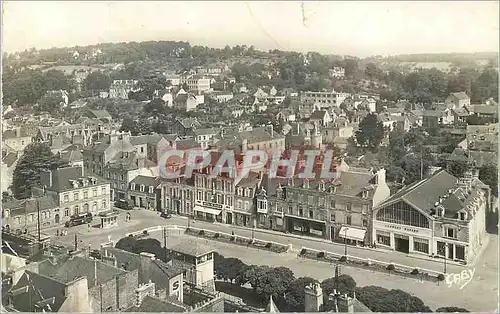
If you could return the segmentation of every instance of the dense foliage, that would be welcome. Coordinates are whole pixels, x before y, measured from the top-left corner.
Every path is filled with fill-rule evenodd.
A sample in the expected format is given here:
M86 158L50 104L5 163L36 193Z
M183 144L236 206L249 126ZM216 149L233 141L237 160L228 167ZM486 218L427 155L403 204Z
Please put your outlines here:
M31 188L40 185L40 170L54 170L65 164L59 158L52 153L49 146L43 143L30 143L24 150L24 152L16 166L13 173L12 192L17 199L23 199L31 196Z

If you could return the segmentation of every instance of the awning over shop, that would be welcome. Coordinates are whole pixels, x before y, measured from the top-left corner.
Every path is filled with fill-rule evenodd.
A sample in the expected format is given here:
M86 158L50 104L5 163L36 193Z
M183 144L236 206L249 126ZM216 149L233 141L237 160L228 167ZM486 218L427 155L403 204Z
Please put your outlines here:
M202 212L214 215L216 216L220 214L222 210L216 209L205 207L200 206L196 206L192 209L195 211Z
M360 241L364 241L366 230L350 227L343 226L340 231L339 233L339 237L346 238L352 240Z

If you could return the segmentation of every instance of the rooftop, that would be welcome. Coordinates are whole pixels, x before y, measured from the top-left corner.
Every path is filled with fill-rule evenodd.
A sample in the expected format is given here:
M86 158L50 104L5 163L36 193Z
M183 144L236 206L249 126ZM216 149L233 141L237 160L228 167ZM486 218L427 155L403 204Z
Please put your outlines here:
M181 253L186 255L198 257L212 252L215 250L210 248L209 247L202 244L197 241L191 239L187 239L172 247L171 250L175 252Z

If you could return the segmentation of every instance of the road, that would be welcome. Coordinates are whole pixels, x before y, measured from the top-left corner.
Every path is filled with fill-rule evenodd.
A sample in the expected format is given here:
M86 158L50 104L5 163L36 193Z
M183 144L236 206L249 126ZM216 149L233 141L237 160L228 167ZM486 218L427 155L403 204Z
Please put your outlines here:
M459 284L449 286L444 282L438 285L430 282L420 282L416 280L360 269L343 266L341 272L350 275L355 279L359 286L376 285L391 289L402 289L422 299L432 310L442 306L456 306L463 307L471 311L491 311L497 307L498 241L498 236L491 234L488 247L480 260L474 266L474 274L472 279L462 290ZM279 254L203 239L199 239L223 255L238 258L248 264L253 264L275 266L284 266L291 269L297 277L308 276L321 280L331 277L333 272L332 265L322 262L301 259L296 256L302 246L320 250L327 250L332 252L343 253L344 249L343 245L313 241L306 239L290 237L284 234L272 234L255 230L255 237L264 240L292 244L294 250L285 254ZM174 217L167 220L161 219L155 212L133 211L131 222L125 222L122 215L119 219L120 226L115 229L105 230L95 229L89 230L87 226L82 226L71 228L68 235L57 239L60 244L72 244L74 240L74 233L77 232L80 245L98 248L100 244L107 241L108 237L116 241L130 232L137 231L153 226L164 225L185 227L187 222L186 218ZM412 258L400 253L369 250L360 248L348 247L348 254L357 256L364 257L441 271L443 266L442 262L437 262ZM197 221L190 224L194 227L229 233L233 231L240 236L251 236L252 230L240 229L225 225ZM175 231L170 230L168 234L168 246L178 244L185 236L181 230ZM459 273L464 270L473 268L454 265L448 265L448 273ZM161 232L154 232L151 236L161 240Z

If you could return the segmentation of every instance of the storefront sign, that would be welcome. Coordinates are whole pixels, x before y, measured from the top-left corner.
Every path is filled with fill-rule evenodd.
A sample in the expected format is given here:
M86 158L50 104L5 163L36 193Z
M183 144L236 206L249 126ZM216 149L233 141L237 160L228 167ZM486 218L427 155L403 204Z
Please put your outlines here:
M419 231L419 230L409 227L405 227L394 225L384 225L385 228L397 230L404 231L412 233L418 233Z
M205 202L202 202L202 206L207 207L213 208L217 208L217 209L221 210L223 209L223 205L215 203L207 202L203 201Z
M323 235L323 231L319 230L316 230L311 228L310 231L311 234L319 235L322 236Z
M179 288L179 281L177 281L173 283L173 288L172 286L174 292L175 291Z

